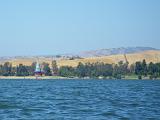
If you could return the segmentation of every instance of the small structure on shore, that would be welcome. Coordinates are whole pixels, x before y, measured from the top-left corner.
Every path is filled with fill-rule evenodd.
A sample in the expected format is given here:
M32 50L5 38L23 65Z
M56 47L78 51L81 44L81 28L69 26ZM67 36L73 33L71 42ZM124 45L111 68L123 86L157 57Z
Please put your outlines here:
M36 78L40 77L44 75L44 72L41 65L37 62L36 65L35 72L34 73L36 77Z

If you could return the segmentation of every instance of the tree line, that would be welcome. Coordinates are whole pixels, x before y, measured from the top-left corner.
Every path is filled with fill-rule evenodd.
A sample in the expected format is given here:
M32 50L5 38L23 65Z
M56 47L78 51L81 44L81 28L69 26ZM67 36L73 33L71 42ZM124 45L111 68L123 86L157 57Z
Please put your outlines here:
M121 61L117 64L107 64L98 62L96 63L88 63L84 64L80 63L79 64L77 67L73 68L74 67L64 66L60 67L58 71L59 75L65 77L76 77L83 78L87 77L92 78L105 78L118 79L125 78L125 76L133 76L135 75L139 78L137 79L142 79L142 77L148 77L151 79L155 79L159 77L160 77L160 63L156 63L150 62L148 65L144 59L143 61L139 61L134 64L130 65L129 65L128 61L127 63L125 63L122 61Z
M27 65L20 64L15 67L16 66L12 66L12 64L8 62L6 62L2 65L0 65L0 76L34 76L34 74L36 66L36 62L34 62L29 66L25 66ZM51 68L50 68L48 63L43 62L42 64L44 73L46 76L50 76L52 75Z
M87 77L92 78L111 78L120 79L125 77L126 76L137 75L139 79L142 79L143 75L145 77L150 77L151 79L155 78L160 77L160 63L154 63L150 62L148 65L144 59L143 61L139 61L134 64L130 65L121 61L117 64L107 64L99 62L95 63L88 63L82 64L84 63L79 63L77 67L63 66L62 65L59 69L56 62L57 61L52 61L51 66L47 63L43 62L42 64L44 73L46 76L50 76L55 75L65 77L76 77L83 78ZM34 61L30 66L22 65L24 64L20 64L17 66L12 66L12 64L8 62L7 62L2 65L0 65L0 76L33 76L34 74L36 64Z

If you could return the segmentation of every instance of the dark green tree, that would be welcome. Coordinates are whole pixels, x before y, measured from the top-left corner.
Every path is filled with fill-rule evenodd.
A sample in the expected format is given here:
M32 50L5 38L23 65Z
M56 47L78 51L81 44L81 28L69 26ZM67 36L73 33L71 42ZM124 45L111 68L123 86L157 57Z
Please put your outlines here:
M22 65L24 64L19 64L17 67L16 72L16 76L28 76L29 74L27 67L27 66Z
M80 62L77 67L76 70L77 76L80 77L85 77L86 75L86 70L85 65Z
M5 62L2 68L2 75L5 76L10 76L11 74L12 64L8 62Z
M131 75L135 74L135 64L131 64L129 68L129 74Z
M136 62L135 65L135 74L138 75L142 75L143 74L143 70L142 63L140 62Z
M3 65L0 65L0 76L4 75L3 74Z
M147 76L147 65L145 59L142 61L142 75Z
M151 62L150 62L148 66L148 74L149 74L151 79L159 77L158 76L158 66L155 64Z
M58 73L58 68L56 60L53 60L51 65L52 67L52 75L57 75Z
M75 76L75 71L73 67L66 66L62 66L61 68L60 66L59 73L58 74L63 77L71 77Z
M43 68L43 69L45 76L51 76L52 75L51 70L48 63L43 62L42 64Z

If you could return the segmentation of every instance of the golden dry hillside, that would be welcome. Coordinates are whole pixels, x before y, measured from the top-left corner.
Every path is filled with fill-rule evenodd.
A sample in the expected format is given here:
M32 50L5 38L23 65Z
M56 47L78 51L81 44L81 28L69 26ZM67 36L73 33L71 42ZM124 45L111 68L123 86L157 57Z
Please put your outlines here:
M125 58L123 54L119 54L121 55L115 55L100 57L95 57L82 59L72 60L64 60L58 61L58 65L61 66L67 66L65 65L73 66L77 66L79 62L85 63L89 62L92 63L99 62L110 63L108 64L114 63L118 63L120 61L124 61L125 63ZM155 62L160 62L160 51L154 50L155 51L151 50L153 51L147 51L138 53L130 54L126 54L127 59L130 65L131 64L132 64L138 61L143 61L141 60L145 59L147 63L152 62L157 63Z
M146 51L138 53L130 54L126 54L127 59L130 65L131 64L132 64L138 61L142 61L144 58L148 64L150 62L157 63L155 62L160 62L160 51L156 50L152 50L150 51ZM106 57L109 59L112 59L114 63L116 63L120 61L125 61L125 59L124 55L114 55Z
M57 61L59 67L60 66L69 66L76 67L77 66L79 62L86 63L92 63L101 62L108 63L112 64L113 62L111 59L103 57L93 57L91 58L78 59L74 60L61 60Z
M57 63L59 67L62 66L70 66L74 67L78 65L79 62L85 63L90 62L90 63L101 62L112 64L113 63L118 63L120 61L125 61L125 58L123 54L118 54L120 55L115 55L100 57L93 57L81 59L70 60L60 59L62 60L57 60ZM152 62L160 62L160 51L156 50L152 50L150 51L146 51L138 53L130 54L126 54L127 59L129 62L129 64L135 63L137 61L143 61L141 60L145 59L147 63ZM34 62L36 62L36 58L27 58L23 59L13 59L7 62L11 62L13 66L15 66L21 63L22 64L26 65L30 65ZM52 60L51 58L40 58L39 60L40 64L42 62L46 62L50 64Z

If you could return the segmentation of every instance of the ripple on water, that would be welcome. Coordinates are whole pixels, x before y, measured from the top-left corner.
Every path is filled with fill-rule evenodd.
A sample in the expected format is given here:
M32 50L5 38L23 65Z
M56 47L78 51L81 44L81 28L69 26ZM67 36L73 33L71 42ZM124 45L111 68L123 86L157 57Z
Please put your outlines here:
M160 102L159 98L160 94L160 86L160 81L131 81L125 81L121 80L117 81L111 80L84 80L86 81L78 80L53 80L55 81L49 80L42 81L30 80L2 80L0 86L0 119L55 119L62 120L60 119L71 120L105 120L105 119L112 120L140 120L138 119L144 120L148 119L153 120L158 120L160 117Z
M18 106L12 103L8 102L0 102L0 110L2 110L7 109L5 110L10 109L15 109L20 108Z

